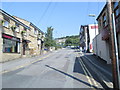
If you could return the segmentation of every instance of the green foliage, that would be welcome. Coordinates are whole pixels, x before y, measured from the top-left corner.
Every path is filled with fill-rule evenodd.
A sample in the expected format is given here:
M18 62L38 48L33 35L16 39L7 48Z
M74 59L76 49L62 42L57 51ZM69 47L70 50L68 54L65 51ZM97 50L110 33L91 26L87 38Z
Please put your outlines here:
M20 32L22 33L21 34L23 35L27 32L24 30Z
M53 26L49 27L48 26L47 31L45 41L45 47L50 48L48 47L56 46L56 43L53 39L53 30L55 30L51 27Z
M65 46L79 46L79 36L77 35L75 36L66 36Z
M11 26L11 30L14 31L15 31L16 27L17 26Z
M1 24L3 25L4 24L4 20L1 20L0 23Z

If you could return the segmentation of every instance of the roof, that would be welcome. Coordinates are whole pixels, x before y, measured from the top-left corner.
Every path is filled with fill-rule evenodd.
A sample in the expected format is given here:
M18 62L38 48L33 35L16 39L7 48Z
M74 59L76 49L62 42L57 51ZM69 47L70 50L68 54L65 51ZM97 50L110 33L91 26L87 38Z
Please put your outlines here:
M13 15L13 17L18 18L27 22L30 22L24 19Z
M1 13L7 16L14 21L18 23L28 29L30 29L30 27L29 27L18 20L6 12L1 9L0 8L0 13Z
M101 15L103 12L107 7L107 2L106 4L103 8L99 15L98 16L96 20L98 20Z
M31 27L32 26L44 34L44 32L42 31L36 26L32 23L30 22Z
M36 26L31 22L28 21L19 17L15 16L13 17L15 17L25 21L30 23L31 27L32 26L44 34L44 32L42 31Z

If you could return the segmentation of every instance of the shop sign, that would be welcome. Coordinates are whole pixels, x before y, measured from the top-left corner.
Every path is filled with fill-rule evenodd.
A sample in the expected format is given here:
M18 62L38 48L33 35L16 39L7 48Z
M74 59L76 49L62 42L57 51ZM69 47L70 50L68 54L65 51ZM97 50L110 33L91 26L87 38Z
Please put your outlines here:
M94 28L98 29L98 26L91 26L91 29L96 29Z
M15 41L21 42L20 41L20 39L6 34L2 34L2 37L8 39Z
M13 37L3 34L3 37L6 38L11 39Z

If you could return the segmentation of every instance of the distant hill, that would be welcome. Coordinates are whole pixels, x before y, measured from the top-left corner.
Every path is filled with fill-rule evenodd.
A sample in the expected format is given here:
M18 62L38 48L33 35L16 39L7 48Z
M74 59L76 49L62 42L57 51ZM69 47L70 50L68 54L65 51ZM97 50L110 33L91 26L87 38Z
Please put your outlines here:
M79 42L81 40L79 39L79 35L66 36L66 37L56 38L55 40L60 42L60 43L64 41L64 46L79 46L80 42ZM65 40L65 41L64 40Z
M79 35L71 35L73 36L69 36L58 38L55 39L64 39L71 38L76 39L74 38L79 38Z

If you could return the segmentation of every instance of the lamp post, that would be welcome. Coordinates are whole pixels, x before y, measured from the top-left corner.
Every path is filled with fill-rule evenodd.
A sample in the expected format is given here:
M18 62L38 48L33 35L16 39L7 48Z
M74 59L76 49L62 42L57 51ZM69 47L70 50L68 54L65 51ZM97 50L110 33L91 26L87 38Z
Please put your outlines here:
M89 14L89 17L93 17L94 19L95 32L95 37L97 35L96 30L96 17L95 19L96 15L94 14ZM97 37L96 39L96 56L97 54Z

